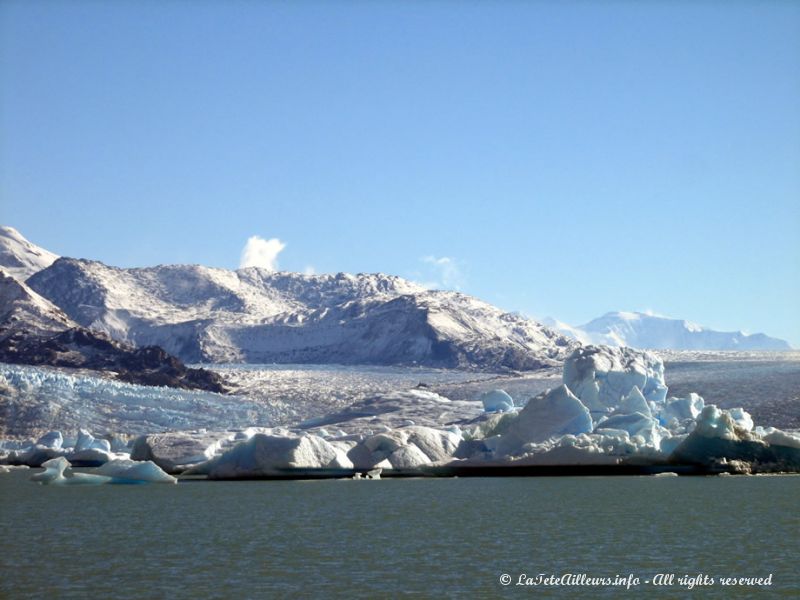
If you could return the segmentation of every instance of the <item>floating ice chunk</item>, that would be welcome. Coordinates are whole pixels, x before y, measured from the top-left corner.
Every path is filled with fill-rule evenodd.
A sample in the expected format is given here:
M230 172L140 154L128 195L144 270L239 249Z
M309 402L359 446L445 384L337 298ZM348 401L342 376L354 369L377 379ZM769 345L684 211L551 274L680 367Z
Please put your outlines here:
M9 473L15 470L29 469L28 465L4 465L0 464L0 474Z
M484 394L481 398L485 412L507 412L514 409L514 402L512 398L508 393L501 389L495 389Z
M60 431L51 431L37 439L36 445L56 450L61 449L63 444L64 439Z
M576 396L572 394L565 384L530 400L515 419L509 423L508 428L498 442L496 452L503 455L513 455L521 452L525 444L543 442L551 438L570 434L574 435L591 432L593 427L591 416L587 408Z
M65 476L65 472L71 465L69 461L63 457L58 457L47 461L41 465L46 469L41 473L37 473L31 476L31 480L42 484L71 485L94 485L108 483L110 478L97 475L78 473L72 473L70 477Z
M64 471L71 465L64 457L57 457L44 462L41 466L45 468L44 472L33 474L30 479L40 483L52 483L62 479L64 479Z
M128 482L135 483L141 482L162 483L177 483L177 479L166 473L152 461L135 461L128 459L117 459L108 462L95 470L95 474L107 477L112 479L111 483L124 483Z

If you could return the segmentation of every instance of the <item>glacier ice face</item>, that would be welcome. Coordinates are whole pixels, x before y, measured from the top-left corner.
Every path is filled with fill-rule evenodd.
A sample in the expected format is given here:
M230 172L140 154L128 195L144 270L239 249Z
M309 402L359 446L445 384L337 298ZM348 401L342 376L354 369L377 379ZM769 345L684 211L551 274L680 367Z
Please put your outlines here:
M614 410L615 413L624 414L639 413L648 417L652 417L651 408L638 387L634 385L628 394L622 398L619 404Z
M271 435L259 433L248 440L240 443L212 461L208 469L208 478L215 479L248 478L278 476L286 475L288 471L303 469L352 469L353 465L342 452L320 437L308 434L298 436L288 435Z
M691 393L685 398L670 398L666 400L658 405L656 415L662 425L675 429L679 423L687 421L695 421L705 407L704 399L696 393Z
M746 413L740 409L735 413L733 411L720 409L713 405L709 405L704 408L696 420L696 425L694 431L698 436L709 438L717 438L729 440L737 440L742 439L743 434L752 429L752 421ZM749 428L742 427L743 420L745 422L749 421ZM747 415L747 420L745 421L744 415Z
M426 465L439 464L452 460L463 438L460 431L435 429L430 427L410 426L379 433L367 438L351 450L349 454L356 468L366 469L381 465L388 469L410 469Z
M168 470L206 474L215 479L269 477L318 476L321 472L333 477L384 468L388 473L423 474L432 468L465 465L607 465L614 464L699 466L707 470L800 470L800 436L770 428L756 427L745 409L722 409L706 404L698 394L666 399L663 364L655 355L628 349L589 348L578 351L567 362L563 379L572 383L582 396L565 384L532 398L523 408L505 412L482 412L479 401L455 401L423 389L366 396L346 409L314 419L295 429L251 427L226 431L201 430L142 436L133 444L133 458L148 459ZM2 446L9 454L28 453L40 463L58 456L70 457L82 453L106 453L110 445L85 430L74 439L54 431L43 442L60 448L31 444L29 449ZM111 471L99 470L91 475L118 479ZM501 403L487 402L490 408L507 401L500 393ZM417 422L434 423L430 426L413 425ZM120 457L108 456L111 463Z
M204 430L185 432L173 432L158 434L143 435L134 440L131 450L131 459L142 461L151 461L169 473L178 473L198 464L203 463L221 452L223 448L231 443L237 434L230 432L211 432ZM246 440L253 436L252 430L245 430L241 433Z
M501 436L496 452L503 455L511 455L518 454L526 444L544 442L552 438L567 435L577 435L591 432L593 428L591 416L587 408L569 389L565 384L530 400L515 419L511 421L506 432Z
M657 421L650 416L637 412L625 414L614 414L600 423L595 430L596 433L601 433L613 431L620 431L625 432L630 439L642 446L646 445L659 449L662 438L670 436L670 433L659 426ZM637 437L641 438L638 441L633 439Z
M129 384L102 378L64 373L57 370L0 363L0 377L7 383L5 389L0 389L0 408L8 414L24 414L26 419L14 419L12 435L19 437L32 436L43 430L76 431L80 429L97 432L119 431L135 435L145 434L155 431L176 430L240 428L255 424L268 426L273 423L276 410L267 404L238 396Z
M796 472L800 470L800 438L788 433L773 429L754 428L749 414L740 408L726 410L720 409L713 405L707 405L697 418L694 430L675 448L670 457L672 461L711 467L722 465L724 470L730 470L730 463L735 463L737 472L748 472L752 469L774 471L789 471Z
M615 348L595 346L588 346L578 349L565 361L563 373L563 382L583 403L593 413L609 412L619 406L623 398L629 395L635 386L647 401L662 402L666 397L667 387L664 381L664 368L663 361L650 352L639 351L628 348Z

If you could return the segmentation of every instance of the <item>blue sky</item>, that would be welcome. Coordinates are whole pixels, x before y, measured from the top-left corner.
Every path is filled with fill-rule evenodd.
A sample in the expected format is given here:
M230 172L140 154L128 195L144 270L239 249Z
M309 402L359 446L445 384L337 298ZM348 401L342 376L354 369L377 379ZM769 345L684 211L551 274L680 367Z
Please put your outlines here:
M0 5L0 220L52 251L127 267L178 262L236 268L248 237L278 238L285 246L276 259L282 270L388 272L458 288L509 309L579 324L610 310L652 310L718 328L768 332L800 346L800 4L788 2L506 2L297 2L5 2Z

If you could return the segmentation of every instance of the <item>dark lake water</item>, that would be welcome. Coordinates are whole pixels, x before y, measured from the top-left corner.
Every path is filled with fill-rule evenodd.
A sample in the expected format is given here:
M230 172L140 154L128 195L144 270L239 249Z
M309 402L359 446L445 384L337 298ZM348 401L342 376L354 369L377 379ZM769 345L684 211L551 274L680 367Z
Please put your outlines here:
M369 481L317 481L183 482L177 485L71 487L39 486L28 481L29 471L0 475L0 598L160 598L393 597L405 592L424 597L553 595L559 597L609 597L658 592L665 597L795 597L800 589L800 476L751 477L635 477L420 479ZM515 587L520 574L539 575L570 573L592 577L639 576L641 584L629 592L623 587ZM722 587L719 577L766 577L772 573L772 587ZM714 576L717 584L688 592L677 580L684 576ZM658 588L644 582L660 574L675 574L675 584ZM502 574L511 576L512 585L500 585Z

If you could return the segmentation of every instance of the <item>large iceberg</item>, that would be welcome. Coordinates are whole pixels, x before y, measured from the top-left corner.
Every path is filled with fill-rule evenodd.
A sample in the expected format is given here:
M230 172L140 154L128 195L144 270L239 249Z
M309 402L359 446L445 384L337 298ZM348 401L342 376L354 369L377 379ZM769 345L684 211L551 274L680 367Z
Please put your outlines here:
M258 433L211 461L207 469L209 479L224 479L286 476L289 472L299 470L325 470L336 471L353 469L353 464L340 449L318 436L307 434L297 436L289 435L273 435Z
M725 460L745 461L755 470L800 470L800 437L780 430L755 428L751 416L741 408L724 410L705 403L698 394L690 394L684 398L667 398L663 361L653 353L626 348L588 346L576 350L565 362L562 386L533 398L518 415L509 415L503 428L476 427L471 434L473 452L466 457L472 462L486 460L511 464L594 464L612 461L618 464L682 464L709 469Z
M663 361L653 353L629 348L613 348L602 346L586 346L576 350L565 362L563 373L563 382L593 414L612 411L618 407L623 399L636 387L647 401L662 402L666 399L667 389L664 379L664 368Z

